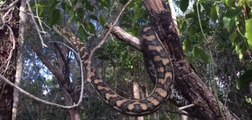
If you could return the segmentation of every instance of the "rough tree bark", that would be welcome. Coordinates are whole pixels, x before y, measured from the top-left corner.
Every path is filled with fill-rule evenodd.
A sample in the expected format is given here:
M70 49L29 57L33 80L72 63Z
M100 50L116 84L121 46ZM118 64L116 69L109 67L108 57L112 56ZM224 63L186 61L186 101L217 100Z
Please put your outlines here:
M145 4L149 13L151 17L151 23L157 32L160 39L164 44L168 51L174 59L173 61L175 77L175 86L181 91L185 98L195 105L194 107L185 110L190 114L198 117L201 119L228 119L226 120L238 119L229 112L225 107L226 106L221 106L215 98L212 92L195 72L189 63L184 54L180 40L170 12L170 8L161 0L145 0Z
M183 51L180 39L179 37L171 15L170 8L161 0L144 0L145 4L150 16L151 24L156 31L160 39L163 43L167 50L170 54L173 60L174 69L175 77L175 88L179 90L185 98L188 101L195 106L184 110L191 116L198 117L196 118L207 120L214 120L221 119L232 120L239 119L230 111L225 107L221 103L221 102L216 100L214 95L212 92L195 72L189 63ZM124 31L118 27L114 27L112 33L114 35L121 40L127 42L127 43L141 51L141 48L139 47L140 43L137 39L128 34ZM182 107L182 105L177 104L173 101L168 99L179 107Z
M12 6L8 6L14 1L9 0L1 7L6 7L4 8L0 8L0 18L1 16L0 25L0 74L4 75L7 78L12 82L15 82L16 64L16 55L16 51L19 46L17 40L19 33L19 11L18 9L20 5L20 1L15 2ZM7 120L11 119L12 114L13 94L13 87L7 85L4 81L0 79L0 119L3 120Z
M22 77L23 65L24 47L24 41L25 43L24 36L26 20L27 17L25 13L26 11L26 0L21 0L20 11L23 11L19 13L20 20L19 23L19 36L17 40L17 44L19 45L17 50L16 57L17 57L16 64L15 84L16 86L20 86L21 81ZM19 91L16 89L14 89L13 94L13 101L12 116L12 120L16 120L18 111L19 97Z

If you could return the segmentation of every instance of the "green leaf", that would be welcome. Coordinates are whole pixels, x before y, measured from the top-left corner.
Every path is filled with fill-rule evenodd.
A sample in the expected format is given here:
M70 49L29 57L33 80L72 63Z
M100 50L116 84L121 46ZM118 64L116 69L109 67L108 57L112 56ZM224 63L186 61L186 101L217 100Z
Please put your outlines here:
M191 50L192 46L192 42L190 40L186 39L185 41L184 39L183 46L183 50L187 52Z
M46 5L40 4L35 4L35 8L38 9L39 13L38 12L39 16L43 16L44 13L46 9Z
M91 15L88 17L94 20L99 21L97 17L98 16L92 15Z
M243 58L242 47L242 43L240 42L241 43L237 43L235 47L235 50L238 55L240 60Z
M235 4L235 0L225 0L225 4L229 7L236 5Z
M251 81L252 83L252 70L246 70L248 71L244 71L246 72L242 75L240 77L236 82L236 88L238 89L242 89L247 86L248 86Z
M216 21L218 17L219 7L218 6L214 6L211 8L210 17L211 19L215 21L215 19Z
M246 20L246 31L245 36L247 39L248 43L251 49L252 47L252 18L248 20Z
M204 11L208 14L210 14L211 8L214 7L215 7L215 2L212 1L214 0L200 0L199 2L199 6L202 6L203 7L203 11L202 12Z
M187 22L185 21L180 21L178 22L179 30L184 31L186 31L187 27Z
M180 3L180 8L182 12L185 12L187 9L189 5L189 0L181 0Z
M49 19L49 26L53 26L54 24L58 23L58 22L61 18L60 11L58 9L54 9L51 13Z
M186 13L185 18L189 19L190 18L196 18L197 16L197 15L191 12L187 14Z
M201 60L205 63L209 63L210 62L209 58L210 59L209 55L201 48L197 47L194 47L193 52L194 55L196 59L200 59Z
M252 6L252 1L251 0L247 0L245 1L248 6Z
M222 17L224 18L223 19L224 27L229 31L231 31L235 26L235 18Z
M233 8L228 9L226 13L225 14L226 17L231 18L232 18L239 15L241 12L242 8L237 8L231 7Z
M102 16L99 17L100 24L104 27L105 27L106 23L106 19Z
M85 25L85 26L87 30L93 34L97 33L96 32L95 26L94 26L92 22L90 22Z
M247 103L252 104L252 99L249 97L245 96L245 100Z
M230 36L229 37L230 41L231 39L232 45L236 45L238 37L237 38L237 33L236 32L232 32Z
M88 0L84 0L83 3L84 1L84 5L87 10L94 11L95 6L94 8L93 4L92 6Z
M110 0L99 0L99 4L100 3L102 7L106 8L110 6L109 5Z
M134 8L134 19L136 20L140 19L138 18L143 16L145 12L143 12L143 9L137 5L135 5Z
M84 41L86 41L88 36L88 35L84 29L83 27L85 26L81 25L80 25L78 30L80 34L80 38Z
M50 1L49 6L50 9L55 9L57 4L60 2L57 0L50 0L49 3Z

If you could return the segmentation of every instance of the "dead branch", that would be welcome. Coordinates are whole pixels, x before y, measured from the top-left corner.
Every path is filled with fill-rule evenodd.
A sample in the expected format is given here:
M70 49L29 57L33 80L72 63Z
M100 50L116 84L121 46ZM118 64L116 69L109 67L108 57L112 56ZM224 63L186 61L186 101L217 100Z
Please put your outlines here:
M4 8L2 8L1 7L0 12L8 10L14 6L15 4L19 2L19 0L16 0L14 1L8 6Z
M132 35L128 33L124 30L118 26L111 27L113 26L109 25L106 27L109 29L111 29L111 34L113 35L120 40L127 43L128 44L133 47L140 51L142 51L140 45L140 41L137 37L133 36Z

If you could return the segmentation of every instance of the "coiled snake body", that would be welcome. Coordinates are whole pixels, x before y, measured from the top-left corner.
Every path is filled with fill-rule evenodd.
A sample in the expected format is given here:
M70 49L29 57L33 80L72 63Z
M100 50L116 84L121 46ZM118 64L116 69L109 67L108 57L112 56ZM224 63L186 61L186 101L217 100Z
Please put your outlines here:
M94 68L91 67L91 72L89 75L91 79L91 83L94 88L105 102L112 106L116 110L120 112L128 115L137 116L141 116L150 114L154 112L160 108L162 104L166 101L170 94L172 89L174 76L172 64L167 53L156 35L154 31L151 27L144 27L142 33L142 48L147 55L152 61L156 69L156 82L155 87L151 94L147 97L139 100L133 99L128 99L123 97L119 95L110 88L101 78ZM65 38L69 38L68 40L75 46L77 51L79 52L85 68L87 69L88 63L84 61L87 61L89 55L85 49L85 45L77 38L71 35L72 34L61 29L62 33Z

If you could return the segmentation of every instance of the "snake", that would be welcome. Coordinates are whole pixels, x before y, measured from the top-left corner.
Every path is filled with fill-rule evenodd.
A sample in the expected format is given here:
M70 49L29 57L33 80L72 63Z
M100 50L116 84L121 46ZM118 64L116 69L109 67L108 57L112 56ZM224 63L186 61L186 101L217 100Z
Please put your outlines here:
M88 75L91 81L89 81L95 90L104 101L117 111L124 114L132 116L142 116L151 114L157 111L168 98L171 93L173 85L174 78L173 67L169 55L166 51L153 28L151 26L147 26L142 29L141 38L141 48L145 56L150 58L150 59L154 65L156 71L155 80L156 78L155 86L153 90L150 95L142 99L126 98L122 96L117 93L106 84L102 79L96 70L92 66L90 66L88 62L89 54L86 49L85 44L77 37L73 33L66 29L57 29L60 31L60 35L64 37L68 42L70 42L79 54L83 63L83 65L86 70L89 69L90 71Z

